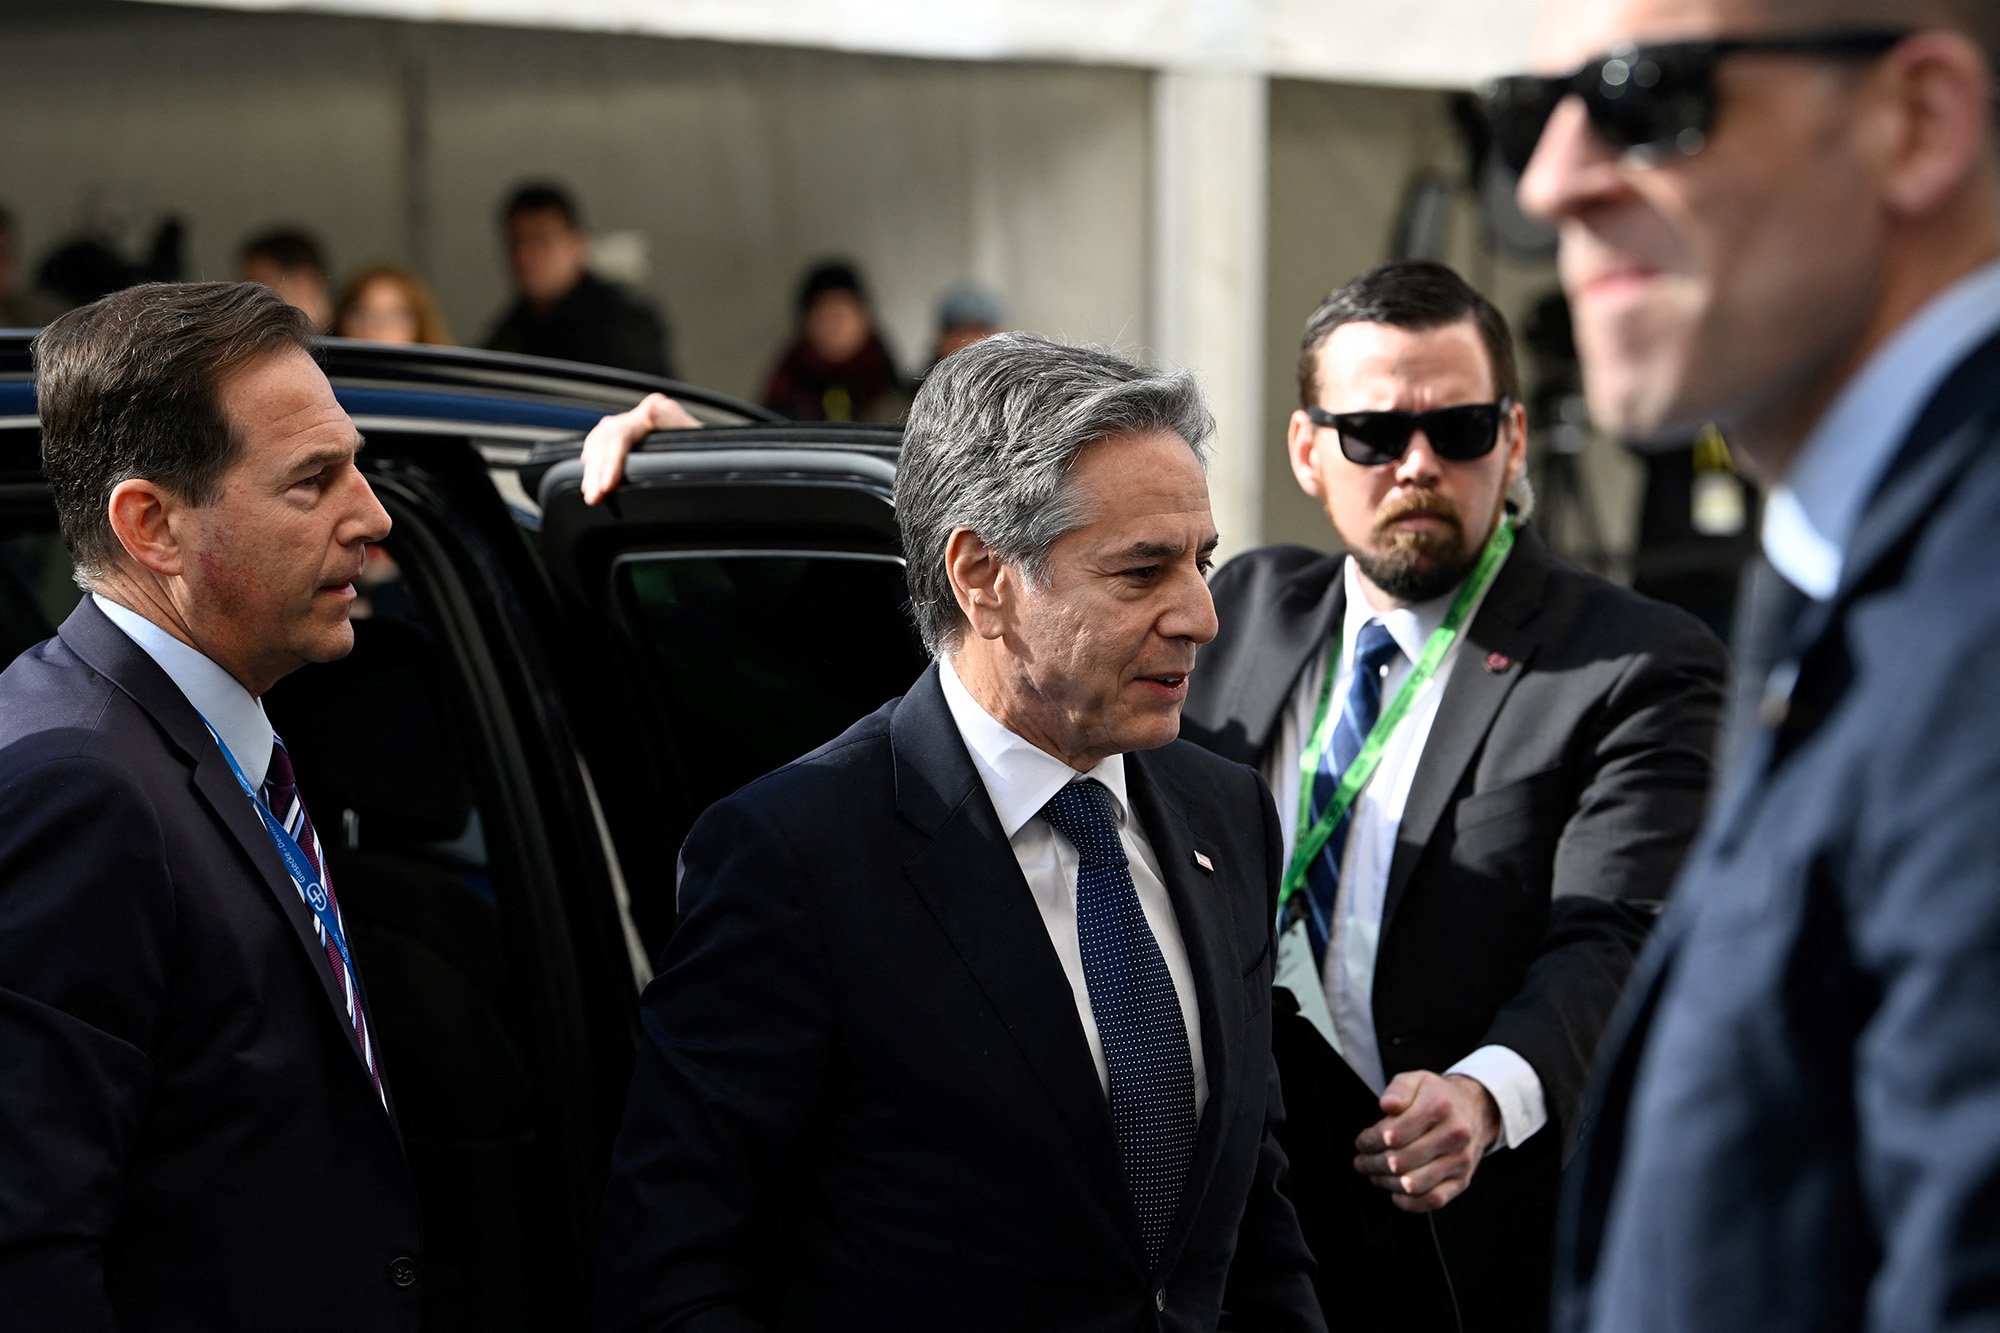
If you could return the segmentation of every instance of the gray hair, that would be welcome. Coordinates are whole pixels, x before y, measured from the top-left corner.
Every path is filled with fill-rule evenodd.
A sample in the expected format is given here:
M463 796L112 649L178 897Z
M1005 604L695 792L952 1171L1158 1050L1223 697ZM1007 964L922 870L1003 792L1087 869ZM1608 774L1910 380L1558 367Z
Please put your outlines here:
M894 491L912 614L927 649L936 657L955 651L966 627L945 567L945 548L954 529L969 528L1002 560L1036 582L1045 578L1049 552L1059 538L1094 519L1088 503L1068 481L1081 450L1099 440L1126 433L1170 432L1182 439L1205 468L1205 443L1215 424L1189 371L1159 372L1102 347L1066 346L1026 333L1006 333L985 339L946 358L926 378L910 406Z

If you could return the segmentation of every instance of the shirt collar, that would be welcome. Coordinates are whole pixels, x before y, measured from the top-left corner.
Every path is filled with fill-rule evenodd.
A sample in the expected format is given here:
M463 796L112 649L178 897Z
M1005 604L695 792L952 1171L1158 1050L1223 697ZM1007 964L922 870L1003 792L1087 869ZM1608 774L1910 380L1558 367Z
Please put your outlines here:
M227 746L254 791L262 788L268 769L275 735L259 699L253 697L236 679L214 661L178 639L147 618L96 592L91 597L99 609L159 665Z
M1413 664L1419 660L1432 634L1442 626L1463 583L1428 601L1383 612L1375 611L1362 587L1356 562L1351 557L1344 562L1345 608L1342 631L1342 661L1352 661L1359 632L1370 620L1380 620L1409 662ZM1491 587L1490 583L1467 613L1466 624L1476 616L1479 604Z
M1809 436L1785 478L1766 500L1761 537L1766 557L1788 581L1819 601L1831 598L1839 585L1847 549L1867 504L1921 412L1952 369L2000 326L2000 260L1965 276L1927 304L1872 355L1859 374L1850 380Z
M1012 732L991 716L962 683L949 657L938 660L940 682L946 702L999 818L1004 835L1010 839L1066 785L1081 778L1096 778L1111 793L1116 820L1122 829L1129 818L1124 755L1112 755L1084 774Z

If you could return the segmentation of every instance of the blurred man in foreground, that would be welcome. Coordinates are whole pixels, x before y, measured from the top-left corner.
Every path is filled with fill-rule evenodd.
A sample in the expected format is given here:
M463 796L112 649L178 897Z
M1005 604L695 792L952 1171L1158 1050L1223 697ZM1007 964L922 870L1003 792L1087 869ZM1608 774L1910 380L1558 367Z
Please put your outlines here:
M322 248L313 238L301 231L281 228L258 236L244 246L239 263L239 277L244 281L260 283L277 292L287 302L303 312L316 332L325 332L331 327L332 303L329 270Z
M90 592L53 638L22 654L0 678L0 1183L0 1323L31 1330L416 1330L420 1312L420 1222L357 965L296 777L259 698L293 668L346 655L354 642L349 617L366 545L387 535L390 521L353 462L361 441L311 357L305 318L258 284L133 287L56 320L34 344L45 465L68 549Z
M955 354L928 379L913 404L895 490L914 615L936 662L909 691L829 744L707 810L680 851L679 923L643 1003L644 1038L605 1202L599 1311L605 1328L639 1330L706 1322L734 1328L1067 1329L1320 1330L1309 1259L1285 1197L1269 1030L1278 826L1255 775L1175 739L1190 669L1216 627L1204 576L1215 542L1200 451L1212 424L1190 375L1161 375L1107 353L1005 334Z
M1212 581L1221 630L1192 681L1184 734L1233 760L1259 766L1278 797L1290 869L1280 916L1279 1017L1273 1027L1289 1116L1282 1135L1329 1325L1359 1330L1543 1330L1563 1141L1575 1128L1591 1053L1702 814L1723 694L1724 650L1693 618L1566 565L1524 521L1526 424L1511 337L1501 313L1444 265L1408 261L1382 266L1331 294L1306 323L1288 448L1299 485L1322 503L1347 556L1284 545L1234 558Z
M589 244L577 205L567 192L551 184L530 184L516 190L502 211L508 265L518 296L490 332L486 345L491 349L613 367L665 377L673 373L665 321L648 303L589 270Z
M1972 0L1552 0L1533 42L1538 75L1502 82L1495 95L1497 141L1524 173L1523 204L1556 222L1593 418L1628 438L1690 432L1712 419L1771 492L1761 541L1771 569L1750 600L1739 657L1747 705L1733 722L1733 768L1607 1042L1593 1129L1572 1168L1557 1272L1557 1325L1564 1330L1970 1329L2000 1325L2000 749L2000 425L2000 171L1993 122L2000 7Z

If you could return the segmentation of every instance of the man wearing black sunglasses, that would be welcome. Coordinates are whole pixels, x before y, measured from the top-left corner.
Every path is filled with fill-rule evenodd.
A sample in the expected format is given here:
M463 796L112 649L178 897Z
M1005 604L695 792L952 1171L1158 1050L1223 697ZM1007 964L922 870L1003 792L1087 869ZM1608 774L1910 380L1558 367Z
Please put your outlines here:
M1984 0L1562 0L1546 6L1534 47L1539 74L1495 90L1500 140L1524 167L1522 204L1556 223L1593 417L1626 437L1669 436L1714 421L1771 493L1739 641L1729 777L1606 1042L1592 1124L1572 1164L1557 1263L1558 1329L1971 1329L2000 1323L2000 709L2000 584L1991 573L2000 526L2000 149L1993 123L2000 6Z
M1299 484L1322 503L1348 558L1295 547L1268 547L1232 560L1211 583L1221 630L1192 673L1181 734L1263 772L1277 796L1287 845L1274 1042L1283 1079L1293 1198L1316 1259L1329 1326L1358 1331L1540 1330L1546 1326L1550 1252L1563 1141L1574 1129L1589 1057L1702 810L1725 669L1721 646L1690 617L1558 562L1525 520L1525 424L1510 334L1500 312L1442 264L1397 263L1374 270L1332 294L1307 323L1288 449Z

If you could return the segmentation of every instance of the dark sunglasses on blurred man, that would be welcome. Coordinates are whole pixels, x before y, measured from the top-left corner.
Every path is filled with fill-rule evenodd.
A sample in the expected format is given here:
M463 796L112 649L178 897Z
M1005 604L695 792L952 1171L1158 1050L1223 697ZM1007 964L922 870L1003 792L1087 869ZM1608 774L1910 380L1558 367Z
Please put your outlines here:
M1910 36L1909 30L1862 28L1619 47L1564 76L1517 75L1501 78L1489 87L1482 99L1499 160L1516 173L1524 172L1556 107L1569 96L1581 97L1593 131L1608 145L1645 163L1698 152L1706 145L1717 112L1716 66L1726 57L1751 53L1797 55L1834 59L1868 59L1883 54Z

